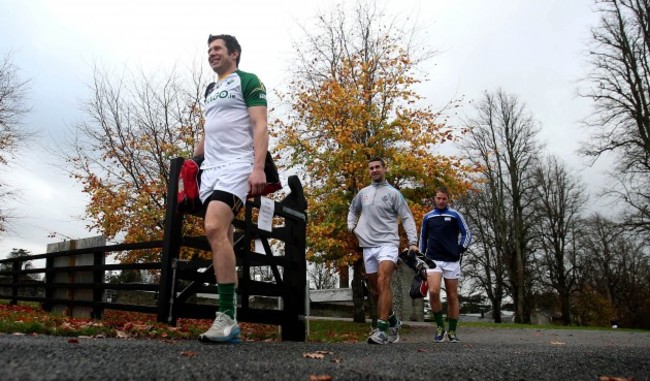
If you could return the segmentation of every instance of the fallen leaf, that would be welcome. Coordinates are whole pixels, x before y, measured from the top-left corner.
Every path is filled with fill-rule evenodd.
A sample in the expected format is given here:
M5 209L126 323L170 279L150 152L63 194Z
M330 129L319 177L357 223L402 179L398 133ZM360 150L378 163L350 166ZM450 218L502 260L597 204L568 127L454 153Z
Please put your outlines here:
M123 331L117 330L116 331L116 337L122 339L128 338L129 336L128 334Z
M428 352L428 350L423 348L419 348L418 347L417 352Z
M183 351L182 353L181 351L181 356L186 357L194 357L198 355L198 352L188 351Z
M321 353L303 353L303 357L305 358L318 359L324 359L325 355Z
M313 352L303 353L303 357L305 358L320 359L324 359L325 355L333 355L334 353L330 351L324 351L320 350Z
M629 378L621 377L601 376L599 376L599 381L636 381L636 378L634 377Z
M311 374L309 377L309 381L332 381L333 379L333 377L329 375L315 375Z
M68 340L68 343L73 344L78 344L79 342L79 340L75 338L72 338Z

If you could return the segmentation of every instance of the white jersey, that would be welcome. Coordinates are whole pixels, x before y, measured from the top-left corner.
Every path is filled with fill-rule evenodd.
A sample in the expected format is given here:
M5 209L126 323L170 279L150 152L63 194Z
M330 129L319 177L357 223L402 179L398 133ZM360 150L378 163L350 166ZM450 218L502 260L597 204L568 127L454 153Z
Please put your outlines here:
M205 169L229 163L239 162L254 163L253 128L248 109L253 106L266 106L266 89L262 83L256 75L237 70L225 78L218 81L211 91L205 98L205 117L204 132L205 136L204 161L201 168Z

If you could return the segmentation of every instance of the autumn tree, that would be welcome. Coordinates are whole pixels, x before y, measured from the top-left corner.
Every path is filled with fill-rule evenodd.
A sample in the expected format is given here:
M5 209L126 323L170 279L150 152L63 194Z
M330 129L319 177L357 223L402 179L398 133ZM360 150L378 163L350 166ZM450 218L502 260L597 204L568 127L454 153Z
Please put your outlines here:
M305 37L295 44L296 62L293 68L293 79L280 97L290 108L285 116L272 124L272 134L278 141L277 150L281 152L285 164L301 174L309 203L308 258L313 259L317 257L343 268L354 264L353 294L360 295L362 263L356 237L347 231L346 218L351 200L358 191L369 183L368 160L376 156L384 157L388 167L387 180L404 194L417 221L421 219L427 207L426 202L435 186L444 184L458 194L464 193L468 186L463 177L464 168L459 160L434 153L439 144L455 139L456 131L439 121L439 113L433 111L415 91L413 87L422 81L417 77L416 67L432 55L425 49L416 49L415 29L408 29L411 20L391 19L373 3L356 2L352 7L339 6L326 13L319 14L313 22L303 28ZM348 287L346 271L340 273L342 286ZM359 299L355 297L355 305L359 307Z
M7 53L0 61L0 169L8 165L17 150L31 134L23 125L22 120L30 108L26 105L29 81L22 78L20 70L13 62L13 53ZM14 191L8 188L7 184L0 181L0 233L5 232L8 225L8 219L11 218L10 213L6 208L7 201L15 196Z
M533 268L534 252L530 244L533 237L533 228L536 218L532 204L534 187L533 171L538 165L541 146L536 140L539 130L537 123L521 101L514 95L508 94L502 90L486 94L476 106L476 115L466 123L468 130L468 137L464 144L465 155L474 166L482 169L477 181L482 184L479 190L486 193L476 200L484 204L481 211L475 207L471 208L479 215L467 217L473 221L484 218L487 225L479 232L487 235L480 238L484 243L478 251L469 253L478 256L492 254L491 264L482 268L485 279L499 279L495 272L500 270L494 266L505 265L507 269L507 280L508 290L513 299L515 307L515 321L521 323L530 321L530 310L529 297ZM486 247L488 242L495 244L494 248Z
M98 229L109 239L118 235L124 238L124 242L138 242L162 239L164 229L165 199L168 186L169 160L178 156L189 157L193 154L194 143L202 128L202 113L199 106L203 99L205 81L201 70L191 70L189 75L183 77L176 68L165 74L152 74L124 72L118 75L106 69L95 68L93 77L89 87L91 95L84 105L86 120L74 126L71 145L75 152L62 152L71 167L72 176L82 183L84 192L90 195L90 201L86 209L87 215L93 222L92 228ZM120 260L129 262L155 259L149 257L158 253L152 252L129 251L118 255ZM184 225L185 229L195 230L197 236L203 224L197 223Z
M592 29L591 45L589 50L590 70L583 94L594 101L595 111L588 123L591 139L583 147L583 153L595 159L606 153L612 153L615 158L615 175L621 186L606 190L626 204L625 221L628 226L650 233L650 64L650 0L596 0L598 11L601 17L599 25Z

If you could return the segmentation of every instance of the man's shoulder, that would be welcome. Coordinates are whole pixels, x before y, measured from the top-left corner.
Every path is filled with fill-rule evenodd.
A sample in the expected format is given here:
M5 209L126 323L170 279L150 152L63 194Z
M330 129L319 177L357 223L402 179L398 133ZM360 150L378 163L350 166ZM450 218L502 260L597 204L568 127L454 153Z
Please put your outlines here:
M248 106L266 106L266 90L265 86L255 74L239 70L234 73L240 77L241 91L245 99Z
M438 212L437 209L433 209L426 213L425 212L424 219L426 219L434 216L439 213Z
M244 71L237 69L233 74L238 76L241 82L242 86L249 84L258 85L263 85L261 81L257 75L256 74Z

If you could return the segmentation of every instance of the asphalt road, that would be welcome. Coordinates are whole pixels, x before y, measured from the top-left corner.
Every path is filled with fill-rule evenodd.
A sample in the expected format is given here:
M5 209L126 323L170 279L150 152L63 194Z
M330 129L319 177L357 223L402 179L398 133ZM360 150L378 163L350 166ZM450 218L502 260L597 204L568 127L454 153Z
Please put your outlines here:
M321 375L321 380L598 380L602 376L617 377L639 381L650 380L650 333L627 332L618 330L601 331L475 328L459 327L460 343L432 343L433 328L414 324L398 343L381 346L362 343L352 344L343 343L331 344L284 342L247 342L225 345L208 345L190 340L179 341L116 339L72 339L63 337L0 335L0 380L222 380L309 380Z

